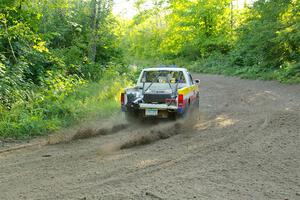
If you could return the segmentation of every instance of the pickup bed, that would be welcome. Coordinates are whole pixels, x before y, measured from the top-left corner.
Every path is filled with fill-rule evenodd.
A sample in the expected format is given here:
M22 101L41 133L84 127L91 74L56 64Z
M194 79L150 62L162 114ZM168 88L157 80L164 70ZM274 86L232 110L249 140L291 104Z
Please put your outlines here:
M121 108L128 119L153 117L158 118L173 118L175 119L179 116L183 116L192 106L199 107L199 80L194 80L186 68L165 67L161 67L159 68L147 68L142 71L135 87L125 89L121 94Z

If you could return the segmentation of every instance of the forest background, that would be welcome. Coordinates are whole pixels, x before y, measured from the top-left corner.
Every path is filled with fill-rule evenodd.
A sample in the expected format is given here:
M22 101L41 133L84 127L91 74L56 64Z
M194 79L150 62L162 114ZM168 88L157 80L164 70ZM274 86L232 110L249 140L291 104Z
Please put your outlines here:
M53 132L90 118L106 118L119 111L118 101L120 89L133 84L140 69L147 66L166 65L175 65L187 67L193 72L232 75L252 79L275 80L291 84L300 82L300 0L294 0L138 0L131 2L135 10L128 10L130 17L117 14L112 10L119 1L105 0L0 0L0 139L24 139Z

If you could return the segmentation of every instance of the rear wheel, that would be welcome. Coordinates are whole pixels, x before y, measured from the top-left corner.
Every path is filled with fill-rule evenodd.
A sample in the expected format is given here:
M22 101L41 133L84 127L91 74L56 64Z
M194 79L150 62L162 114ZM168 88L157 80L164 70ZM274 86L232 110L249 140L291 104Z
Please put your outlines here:
M129 122L136 122L138 120L139 116L137 111L129 111L125 112L125 119Z
M168 116L169 119L175 121L177 120L179 116L177 112L170 112Z
M124 113L126 121L129 122L133 122L135 120L135 116L131 113L127 112Z
M145 118L144 117L144 110L133 110L125 112L125 117L126 121L130 122L131 123L136 123L143 122Z

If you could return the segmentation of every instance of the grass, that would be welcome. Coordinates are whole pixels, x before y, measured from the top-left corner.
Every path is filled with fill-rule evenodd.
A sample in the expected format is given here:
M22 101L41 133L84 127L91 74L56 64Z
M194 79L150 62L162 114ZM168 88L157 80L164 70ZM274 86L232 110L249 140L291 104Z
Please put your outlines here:
M34 100L30 102L23 103L16 105L10 110L3 110L0 114L0 138L5 139L11 138L14 139L26 139L41 135L45 135L66 127L71 126L83 120L91 118L93 119L106 118L114 114L119 111L119 96L121 89L130 83L130 81L125 80L119 76L106 74L106 78L101 79L99 82L92 82L83 84L67 95L63 93L57 96L53 97L53 95L46 96L41 100Z

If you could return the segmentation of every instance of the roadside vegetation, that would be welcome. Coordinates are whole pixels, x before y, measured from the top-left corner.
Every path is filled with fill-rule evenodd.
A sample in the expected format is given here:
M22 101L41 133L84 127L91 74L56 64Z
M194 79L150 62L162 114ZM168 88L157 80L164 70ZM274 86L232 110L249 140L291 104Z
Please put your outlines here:
M0 0L0 138L27 138L47 134L89 118L101 118L111 116L119 109L117 104L120 90L130 84L133 72L123 64L120 52L119 41L116 29L118 22L111 13L112 1L55 0L45 1L36 0L32 1L14 0Z
M31 99L26 101L20 100L10 109L2 109L0 115L0 136L6 138L27 138L53 132L76 123L91 119L92 120L110 117L117 113L119 109L119 99L120 93L123 87L131 84L131 80L124 78L117 72L115 68L110 68L103 73L103 77L100 81L88 82L82 79L73 79L68 76L68 81L60 78L53 78L50 86L42 91L39 90L32 94Z
M121 45L126 48L126 57L128 62L147 65L168 63L187 67L197 72L233 75L254 79L277 80L286 83L300 83L300 0L258 0L254 1L242 0L206 0L202 1L180 0L172 0L167 4L164 0L154 1L152 9L144 6L145 1L139 0L136 4L140 12L130 21L123 22L127 25Z
M112 0L0 0L0 139L9 138L28 138L49 133L71 125L85 119L107 117L118 111L119 90L133 83L137 72L130 66L135 65L139 67L145 66L174 64L187 67L196 72L236 75L246 78L276 80L286 83L300 83L300 0L258 0L253 4L246 0L210 0L138 0L134 1L138 12L131 20L112 14L113 4Z

